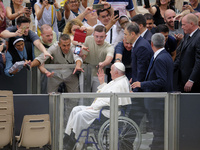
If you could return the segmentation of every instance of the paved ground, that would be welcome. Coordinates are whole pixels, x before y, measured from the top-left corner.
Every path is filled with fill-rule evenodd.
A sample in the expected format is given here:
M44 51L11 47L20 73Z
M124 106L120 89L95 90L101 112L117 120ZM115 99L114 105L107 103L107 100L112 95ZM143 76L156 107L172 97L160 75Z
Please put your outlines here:
M146 134L142 134L142 143L139 150L150 150L149 146L152 142L153 138L153 133L151 132L147 132Z

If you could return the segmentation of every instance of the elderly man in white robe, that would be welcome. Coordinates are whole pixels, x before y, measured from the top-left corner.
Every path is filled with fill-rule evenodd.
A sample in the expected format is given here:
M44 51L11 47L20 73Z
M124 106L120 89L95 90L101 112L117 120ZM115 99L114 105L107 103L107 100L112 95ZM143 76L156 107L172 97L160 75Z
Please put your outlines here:
M81 131L82 130L87 128L92 124L96 117L97 119L100 111L103 106L110 106L110 98L106 98L102 97L100 98L96 98L90 106L78 106L74 107L69 117L65 132L69 136L72 130L72 128L75 134L75 138L77 139ZM115 62L111 67L111 72L110 70L112 81L108 83L108 84L104 82L104 77L105 75L103 69L99 69L99 72L97 73L100 84L97 93L111 93L109 92L116 93L129 93L130 91L130 85L128 80L126 76L125 75L125 66L120 62ZM131 104L131 102L130 98L119 98L118 101L118 105L126 105Z

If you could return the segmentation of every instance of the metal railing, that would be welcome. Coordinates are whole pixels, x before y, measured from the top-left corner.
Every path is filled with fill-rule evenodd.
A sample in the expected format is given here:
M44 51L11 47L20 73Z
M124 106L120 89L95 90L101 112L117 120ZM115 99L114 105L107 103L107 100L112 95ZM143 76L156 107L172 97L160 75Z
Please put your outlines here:
M118 122L117 124L118 118L118 100L116 100L120 97L143 98L163 98L165 101L165 109L164 118L165 118L164 143L165 150L169 150L169 121L168 123L169 117L169 97L168 93L63 93L65 94L58 95L56 94L50 95L51 103L51 109L53 113L53 126L54 136L52 141L54 146L53 145L53 149L57 149L56 148L61 150L63 146L63 132L64 134L63 128L64 100L66 97L67 99L74 98L89 98L106 97L110 97L110 126L110 144L110 150L114 150L118 149L118 133L117 131L118 127ZM173 142L175 141L170 141Z

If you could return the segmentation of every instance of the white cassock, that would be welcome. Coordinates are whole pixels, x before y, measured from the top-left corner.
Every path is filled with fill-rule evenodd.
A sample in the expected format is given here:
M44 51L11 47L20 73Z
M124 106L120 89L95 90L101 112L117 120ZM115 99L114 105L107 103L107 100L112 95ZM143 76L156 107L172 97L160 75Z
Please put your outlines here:
M70 135L71 131L71 128L73 128L73 132L75 133L75 138L77 139L79 135L82 130L87 128L92 124L95 119L99 117L99 113L102 107L105 106L110 106L110 98L106 98L102 97L100 98L96 98L92 104L91 105L91 106L75 106L70 114L67 125L65 131L66 134ZM109 92L116 93L129 93L130 91L130 85L128 80L126 76L124 75L122 76L117 78L113 80L107 84L106 83L102 84L98 87L98 93L111 93ZM128 98L124 97L118 99L118 105L126 105L131 104L131 99L127 97Z

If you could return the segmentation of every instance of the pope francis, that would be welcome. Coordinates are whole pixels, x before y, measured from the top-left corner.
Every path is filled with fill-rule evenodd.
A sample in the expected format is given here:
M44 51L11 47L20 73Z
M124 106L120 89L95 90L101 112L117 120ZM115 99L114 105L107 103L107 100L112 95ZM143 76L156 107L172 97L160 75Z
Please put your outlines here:
M77 139L82 129L86 129L87 128L92 124L96 117L97 119L100 111L103 106L110 106L110 98L100 97L102 98L96 98L90 106L78 106L74 107L69 117L65 132L69 136L72 130L72 128L75 134L75 138ZM110 70L112 80L108 84L104 82L104 77L105 75L103 69L99 69L98 73L97 73L99 81L100 81L100 85L97 92L100 93L111 93L109 92L116 93L129 93L130 91L130 85L128 80L126 76L125 75L125 66L120 62L115 62L111 67L111 72ZM118 105L126 105L131 104L131 102L130 98L124 98L124 97L118 99ZM106 116L109 114L105 115Z

